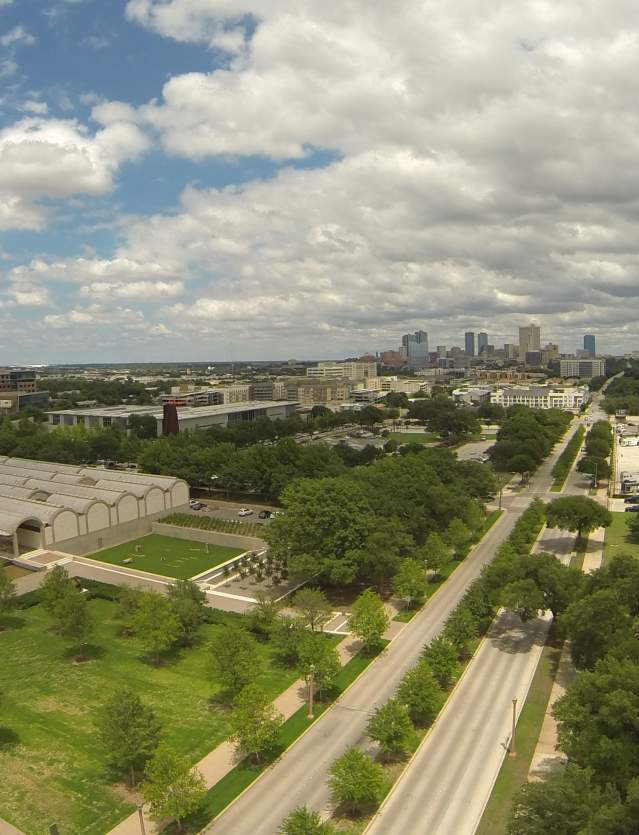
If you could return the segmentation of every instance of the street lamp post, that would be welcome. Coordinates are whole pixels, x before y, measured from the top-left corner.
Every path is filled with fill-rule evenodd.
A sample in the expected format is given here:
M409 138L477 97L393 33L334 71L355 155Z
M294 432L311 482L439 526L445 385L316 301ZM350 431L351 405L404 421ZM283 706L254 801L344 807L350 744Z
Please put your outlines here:
M308 694L308 711L307 718L312 720L313 716L313 708L314 686L314 681L315 665L311 664L309 667Z
M145 827L143 811L143 805L138 803L137 809L138 811L141 835L146 835L146 831Z
M211 475L210 478L209 490L209 494L212 495L213 484L212 483L220 478L218 475Z
M512 698L512 721L511 736L509 748L509 756L512 758L516 757L515 737L516 723L516 714L517 698Z
M503 487L504 486L500 485L499 492L499 500L498 509L501 510L502 508L502 501Z

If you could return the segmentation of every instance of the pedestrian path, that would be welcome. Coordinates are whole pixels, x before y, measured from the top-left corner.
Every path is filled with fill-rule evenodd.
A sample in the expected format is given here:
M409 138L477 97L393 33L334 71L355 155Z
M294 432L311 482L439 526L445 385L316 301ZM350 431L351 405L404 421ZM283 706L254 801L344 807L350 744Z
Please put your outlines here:
M208 790L212 787L235 767L238 763L232 743L225 741L216 747L195 765L204 778ZM307 685L303 679L298 679L274 701L274 707L281 713L285 720L289 718L307 703L308 695ZM362 646L360 641L348 635L337 647L341 665L345 665L359 652ZM109 835L140 835L141 829L138 811L136 811L110 831ZM147 809L143 809L144 822L147 835L154 835L160 831L156 822L150 816ZM5 834L0 825L0 835ZM13 835L9 830L5 835Z
M541 781L554 771L564 766L567 758L557 747L557 725L552 713L552 709L555 703L565 692L566 688L575 678L577 674L571 659L568 642L563 647L554 683L551 691L538 742L531 761L528 778L531 781ZM582 569L584 573L590 573L602 566L605 535L605 528L598 528L589 535L587 550L583 563Z
M0 818L0 835L24 835L22 831L16 828L6 821Z

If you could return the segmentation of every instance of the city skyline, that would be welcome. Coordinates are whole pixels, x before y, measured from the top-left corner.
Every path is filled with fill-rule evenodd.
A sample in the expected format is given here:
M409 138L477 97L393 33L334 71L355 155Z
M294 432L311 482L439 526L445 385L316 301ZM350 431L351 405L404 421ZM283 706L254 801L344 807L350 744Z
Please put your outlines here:
M7 361L139 360L192 357L194 343L203 355L235 360L260 356L339 356L395 342L396 335L423 327L441 341L457 345L456 333L489 331L494 343L512 342L512 321L532 317L563 346L579 344L584 332L606 333L606 349L617 353L634 348L635 249L632 135L614 129L635 106L624 79L635 60L629 18L597 3L586 22L575 0L550 17L540 7L514 3L506 9L482 1L468 10L437 6L431 13L407 1L371 12L363 0L350 4L204 3L193 0L128 0L107 4L51 0L46 11L34 0L0 2L3 92L0 121L0 348ZM594 91L589 71L591 54L599 55L606 81ZM551 125L564 136L579 136L579 155L553 135ZM425 56L438 54L435 68Z

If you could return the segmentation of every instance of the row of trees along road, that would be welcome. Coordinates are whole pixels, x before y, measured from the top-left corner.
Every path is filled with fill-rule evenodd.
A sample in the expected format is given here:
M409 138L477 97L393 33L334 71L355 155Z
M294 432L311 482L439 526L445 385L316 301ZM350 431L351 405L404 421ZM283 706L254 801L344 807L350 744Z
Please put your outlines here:
M609 415L621 410L625 410L632 415L639 414L639 360L629 360L625 365L623 376L611 381L606 389L602 406Z
M478 638L485 633L502 599L503 590L513 576L513 565L525 559L545 519L544 504L536 499L520 518L509 538L499 549L496 561L502 568L484 570L481 577L469 588L461 602L450 615L441 634L424 647L420 661L405 675L394 697L374 711L367 726L368 737L378 745L379 755L375 760L357 748L348 749L332 766L329 773L329 783L335 808L354 816L369 814L379 805L391 778L383 766L405 759L415 747L419 739L417 732L431 725L472 652ZM323 835L338 835L331 822L322 822L312 810L303 807L294 810L281 826L281 835L297 835L308 832ZM548 554L561 577L552 580L559 585L565 585L568 569Z
M557 410L539 410L522 407L514 407L507 410L507 416L502 423L495 443L490 452L490 459L496 470L505 472L530 473L534 472L551 451L553 446L563 435L571 420L571 414Z
M322 585L345 585L357 580L384 588L397 573L404 558L411 558L438 571L442 560L452 555L463 557L469 545L483 534L485 519L483 501L496 490L495 478L488 468L476 462L459 462L451 451L441 449L420 449L411 455L384 458L367 467L360 467L338 477L296 480L283 491L281 500L286 512L273 520L266 533L272 552L288 564L289 577L303 579L315 578Z
M580 472L591 474L596 480L609 478L611 474L611 467L609 459L612 451L613 441L613 430L608 421L598 421L592 427L588 433L585 444L584 454L578 463L577 468Z
M578 579L571 601L558 620L570 644L572 655L580 674L554 706L553 713L557 721L559 747L569 758L565 772L549 775L543 783L526 783L515 803L508 829L509 835L627 835L635 835L639 830L639 629L639 561L628 555L615 556L604 568Z

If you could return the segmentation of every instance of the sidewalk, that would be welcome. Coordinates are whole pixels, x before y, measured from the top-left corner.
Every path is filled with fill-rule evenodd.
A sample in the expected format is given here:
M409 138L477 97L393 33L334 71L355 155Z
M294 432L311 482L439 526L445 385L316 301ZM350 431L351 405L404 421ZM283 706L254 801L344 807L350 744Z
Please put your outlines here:
M552 709L556 701L564 694L567 687L578 675L571 661L569 646L566 642L562 651L555 679L550 695L538 741L530 765L528 777L529 781L542 781L551 773L561 768L566 764L567 758L557 747L557 725L552 713ZM598 528L589 535L587 549L582 568L583 573L589 573L599 568L602 564L605 533L605 528Z
M195 765L204 777L207 789L212 787L235 767L239 761L235 756L233 744L226 741L216 747ZM307 703L307 686L303 679L298 679L274 701L274 706L283 716L285 720L289 718ZM137 810L110 831L109 835L140 835L141 829ZM337 647L340 661L343 666L354 657L361 648L361 642L348 635ZM156 822L144 810L144 822L147 835L154 835L159 832ZM8 830L6 835L16 835ZM4 834L0 824L0 835Z

